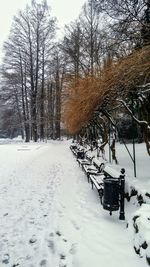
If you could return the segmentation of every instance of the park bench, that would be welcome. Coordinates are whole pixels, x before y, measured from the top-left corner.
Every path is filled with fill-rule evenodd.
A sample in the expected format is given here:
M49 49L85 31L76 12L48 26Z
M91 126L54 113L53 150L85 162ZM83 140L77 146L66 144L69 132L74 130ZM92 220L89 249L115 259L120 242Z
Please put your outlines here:
M103 171L101 170L105 168L104 167L106 164L108 162L102 159L103 158L99 159L94 158L93 161L93 165L97 168L100 173Z
M112 167L108 166L107 166L103 163L101 163L99 167L99 169L98 173L95 174L97 175L91 174L90 175L90 179L91 183L93 182L97 190L98 188L99 190L99 184L102 184L103 182L104 177L105 179L107 178L120 179L120 178L122 174L122 173L115 170ZM92 188L93 190L93 185Z
M104 209L109 211L111 216L112 215L112 211L116 211L120 209L120 213L119 218L121 220L125 220L124 203L125 191L124 193L125 183L125 170L123 169L119 172L115 170L111 167L107 165L106 166L106 161L97 159L92 155L88 155L87 152L90 150L85 150L85 148L80 146L71 146L71 149L75 155L79 164L85 172L87 174L87 178L88 182L91 182L92 188L93 190L94 186L97 190L100 198L100 202L103 206Z
M84 159L85 155L85 148L84 147L77 144L74 144L70 146L70 148L72 152L74 155L75 157L76 155L77 159L80 158Z
M88 182L89 182L89 175L91 174L95 174L95 176L98 172L98 169L92 164L88 165L83 165L83 169L85 172L86 173Z
M79 164L79 166L83 167L83 165L91 165L91 163L87 158L83 159L78 158L77 161Z
M90 174L89 177L92 187L93 190L94 186L98 192L100 198L100 202L102 205L103 190L104 186L103 181L104 176L102 172L101 174L97 174L97 175Z
M87 154L86 153L85 151L86 156L85 159L82 159L78 158L77 160L79 164L79 167L80 165L83 169L83 165L92 165L93 158L96 156L92 156Z
M77 144L74 144L70 146L70 148L73 154L76 156L77 151L78 147Z
M98 172L96 174L90 173L88 179L88 181L90 181L92 186L92 190L95 187L98 192L100 199L101 204L102 204L103 188L103 178L105 177L103 171L105 167L105 166L104 162L94 161L94 163L93 163L96 168L97 168Z
M95 164L95 163L90 164L92 165L83 165L83 169L87 175L88 183L90 180L90 175L94 175L96 176L101 175L103 167L104 167L104 163L99 161Z

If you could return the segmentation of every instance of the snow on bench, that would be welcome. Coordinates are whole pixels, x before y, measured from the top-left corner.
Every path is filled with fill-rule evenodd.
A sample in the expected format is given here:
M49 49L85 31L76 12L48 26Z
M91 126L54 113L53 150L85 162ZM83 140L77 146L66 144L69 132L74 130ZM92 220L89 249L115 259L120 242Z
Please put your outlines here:
M83 168L83 165L92 165L92 161L95 156L92 156L86 155L86 158L84 159L77 159L77 160L79 164L79 166L82 166Z
M90 183L91 181L92 188L92 190L94 185L97 190L100 198L101 205L102 203L103 189L103 181L104 175L102 174L100 174L96 176L94 175L89 175Z
M119 178L121 174L121 173L109 166L105 166L105 167L103 171L106 177Z
M89 181L89 175L92 174L97 174L98 173L98 169L92 164L90 165L83 165L83 169L87 175L88 183Z
M86 172L88 181L88 183L90 179L90 175L95 175L97 176L102 173L105 166L104 162L99 161L98 160L96 164L95 162L95 158L93 161L93 164L89 165L83 165L83 170Z
M93 160L93 164L96 166L98 166L102 163L106 164L108 162L102 159L103 158L99 159L95 158Z
M96 157L93 155L91 155L87 154L86 156L87 160L88 160L92 163L94 158Z
M89 182L91 178L90 179L91 175L95 175L97 177L93 178L95 179L94 182L95 184L95 180L100 178L96 178L102 175L103 174L103 170L105 166L104 163L101 163L100 166L96 166L96 168L94 165L88 166L83 166L84 169L87 174L88 182ZM104 178L104 175L103 176Z
M107 162L102 159L101 160L94 158L93 161L93 165L97 168L100 173L101 173L103 169L105 166L105 165Z
M91 165L90 161L87 159L77 159L77 160L79 164L79 166L82 166L83 168L83 165Z
M76 156L77 150L77 145L71 145L70 148L73 154Z

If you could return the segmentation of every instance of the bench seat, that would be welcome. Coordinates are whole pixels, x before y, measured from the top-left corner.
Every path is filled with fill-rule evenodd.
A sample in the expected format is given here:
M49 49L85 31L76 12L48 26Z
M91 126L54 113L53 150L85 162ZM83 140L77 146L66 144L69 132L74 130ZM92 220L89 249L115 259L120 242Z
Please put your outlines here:
M95 174L95 176L98 172L98 169L92 164L90 165L83 165L83 169L87 175L87 179L89 183L89 175L91 174Z
M97 173L98 171L96 167L92 164L88 165L84 165L83 168L86 173L91 173L89 172L93 173Z
M102 174L97 174L96 176L94 175L89 175L90 183L91 181L92 188L93 190L94 185L97 190L100 198L100 202L102 205L103 190L104 186L103 185L103 181L104 175Z
M79 166L87 165L91 165L91 164L88 159L77 159L77 160L79 164Z

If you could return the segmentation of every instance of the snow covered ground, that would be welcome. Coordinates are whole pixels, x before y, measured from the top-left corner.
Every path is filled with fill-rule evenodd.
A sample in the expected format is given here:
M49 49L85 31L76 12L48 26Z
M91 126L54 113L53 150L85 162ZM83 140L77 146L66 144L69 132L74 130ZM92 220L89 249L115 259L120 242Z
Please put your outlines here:
M144 258L140 258L134 253L132 237L130 230L127 226L127 222L131 217L132 213L138 209L137 205L131 205L131 203L126 203L126 221L118 221L119 214L117 210L111 217L108 212L102 209L96 190L92 190L88 183L85 175L79 167L69 148L70 141L54 141L56 142L31 144L15 143L6 144L1 143L0 148L0 267L62 267L124 267L145 267L147 264ZM125 168L129 166L129 173L132 177L130 163L123 163L123 153L120 145L121 152L120 163ZM144 179L145 183L148 174L144 168Z

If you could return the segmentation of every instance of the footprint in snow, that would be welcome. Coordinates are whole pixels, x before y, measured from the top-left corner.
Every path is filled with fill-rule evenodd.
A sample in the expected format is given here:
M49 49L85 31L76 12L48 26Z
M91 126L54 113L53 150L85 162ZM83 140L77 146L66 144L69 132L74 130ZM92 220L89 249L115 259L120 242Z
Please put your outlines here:
M63 259L60 258L59 265L59 267L67 267L67 262Z
M56 231L56 235L59 236L63 235L58 231Z
M34 217L30 217L29 219L29 223L31 224L35 224L34 223L35 218Z
M76 230L79 230L80 228L76 222L77 221L72 220L71 221L73 225Z
M55 254L56 258L57 256L59 260L59 267L67 267L70 261L71 262L72 262L72 258L73 256L76 252L77 248L77 244L70 244L70 243L63 235L60 231L56 231L55 233L50 233L47 242L48 242L48 246L53 254Z
M42 205L44 202L44 200L39 200L39 201Z
M30 244L34 244L37 240L36 236L34 234L29 241Z
M49 236L48 240L47 238L48 246L53 254L55 253L55 246L54 237L54 233L50 233Z
M44 258L42 261L41 259L40 266L42 267L46 267L47 262Z
M59 210L58 213L59 217L63 217L64 215L64 213L63 212Z
M2 263L7 264L9 263L10 258L9 254L4 254L2 258Z
M73 244L72 244L71 248L69 252L71 253L69 254L75 255L77 251L77 244L75 243Z
M4 217L9 215L7 214L9 213L6 213L2 215L4 216Z

